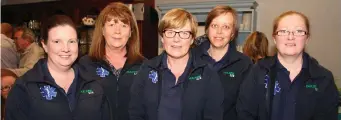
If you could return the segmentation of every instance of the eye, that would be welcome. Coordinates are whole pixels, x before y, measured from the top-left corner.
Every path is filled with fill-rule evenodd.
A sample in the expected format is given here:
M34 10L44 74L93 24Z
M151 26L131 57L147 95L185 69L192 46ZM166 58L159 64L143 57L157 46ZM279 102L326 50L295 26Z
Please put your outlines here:
M122 25L123 28L127 28L129 26L125 24Z
M288 31L284 30L279 30L278 33L286 33Z
M296 30L297 33L302 33L306 31L303 30Z
M55 43L59 43L59 40L54 40L51 42Z
M185 35L189 35L191 33L187 31L183 31L182 34Z
M213 28L217 28L219 26L216 24L212 24L211 27Z
M116 24L109 23L108 26L112 27L113 26Z
M77 43L77 40L71 40L68 42L73 43Z
M223 28L225 29L229 29L231 28L227 25L224 25Z

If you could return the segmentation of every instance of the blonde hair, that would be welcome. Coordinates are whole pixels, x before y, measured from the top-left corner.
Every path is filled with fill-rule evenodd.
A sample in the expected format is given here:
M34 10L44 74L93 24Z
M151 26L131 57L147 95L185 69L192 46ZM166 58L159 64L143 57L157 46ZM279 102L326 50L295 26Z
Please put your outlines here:
M251 59L254 63L258 62L259 59L268 56L268 40L264 33L256 31L249 35L246 40L243 47L243 53L247 56L251 58Z
M190 13L184 9L180 8L175 8L170 10L164 15L159 24L158 31L160 36L161 34L161 37L165 29L181 28L183 27L189 22L190 24L192 37L194 38L196 37L198 24L196 18Z
M104 24L109 21L113 19L118 19L124 23L129 25L131 28L131 36L128 41L126 45L127 47L127 62L130 64L144 59L140 52L140 42L138 28L135 17L131 10L124 4L120 2L113 2L109 4L101 11L101 12L97 18L94 31L91 45L89 53L89 57L93 59L99 60L104 58L106 53L105 52L105 40L103 34L103 32Z

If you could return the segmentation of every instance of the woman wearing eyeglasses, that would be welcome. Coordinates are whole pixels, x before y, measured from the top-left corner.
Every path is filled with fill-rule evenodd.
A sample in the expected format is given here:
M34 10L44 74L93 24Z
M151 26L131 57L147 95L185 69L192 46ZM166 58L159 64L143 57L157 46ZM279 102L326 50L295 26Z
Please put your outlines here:
M310 37L310 26L308 18L304 14L294 11L289 11L280 15L274 20L273 31L273 40L278 50L276 56L261 60L252 68L247 78L241 87L237 106L238 116L240 120L337 120L337 114L338 94L332 73L321 65L319 65L317 61L306 53L304 49Z
M209 120L222 120L222 113L223 91L217 74L203 61L195 59L194 54L190 51L190 47L193 42L197 32L197 22L191 14L183 9L176 8L169 11L164 15L159 25L159 33L162 37L162 41L165 52L158 56L144 63L136 76L132 87L130 107L129 111L130 115L130 120Z
M241 84L246 72L252 64L251 60L243 54L237 51L235 45L231 43L235 36L237 31L236 27L237 23L236 11L232 8L228 6L217 6L211 10L207 16L205 29L207 36L205 41L195 48L195 52L197 57L212 65L215 71L219 74L221 83L222 83L224 90L224 120L237 120L237 115L235 107L239 89L240 84Z

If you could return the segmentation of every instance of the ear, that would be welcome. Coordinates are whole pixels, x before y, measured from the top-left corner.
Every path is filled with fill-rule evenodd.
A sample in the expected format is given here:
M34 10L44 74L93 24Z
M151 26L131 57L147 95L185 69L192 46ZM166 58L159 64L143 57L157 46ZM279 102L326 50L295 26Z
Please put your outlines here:
M273 41L276 46L276 40L274 36L272 37L273 39Z
M45 44L45 40L41 40L41 43L43 48L46 54L48 51L47 46Z
M305 45L309 44L308 43L309 40L310 42L310 36L307 36L307 39L305 41Z
M164 44L164 39L165 38L161 37L161 43Z
M105 30L103 26L102 30L102 34L104 37Z
M192 37L190 45L193 45L195 39L193 38Z

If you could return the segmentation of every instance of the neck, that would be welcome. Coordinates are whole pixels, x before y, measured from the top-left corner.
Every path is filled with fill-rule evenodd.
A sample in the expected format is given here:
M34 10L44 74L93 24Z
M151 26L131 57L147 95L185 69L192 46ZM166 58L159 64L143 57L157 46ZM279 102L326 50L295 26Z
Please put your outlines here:
M169 69L176 68L185 68L189 59L189 54L187 53L188 54L180 58L174 58L170 56L167 56L167 64Z
M105 48L107 58L108 56L113 57L125 57L125 56L127 53L126 47L119 48L115 48L107 46Z
M71 66L55 66L57 65L50 63L53 62L48 60L47 63L48 66L47 66L50 73L53 74L60 74L64 75L72 71L72 70Z
M277 55L279 62L286 68L290 71L299 69L299 71L302 67L303 61L303 55L301 52L300 54L293 56L288 56L280 54Z
M225 46L227 47L219 48L215 47L212 45L210 45L210 48L208 50L209 55L215 60L217 61L221 60L224 55L228 52L229 45L229 44Z

